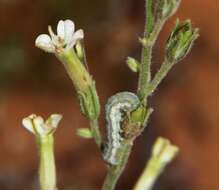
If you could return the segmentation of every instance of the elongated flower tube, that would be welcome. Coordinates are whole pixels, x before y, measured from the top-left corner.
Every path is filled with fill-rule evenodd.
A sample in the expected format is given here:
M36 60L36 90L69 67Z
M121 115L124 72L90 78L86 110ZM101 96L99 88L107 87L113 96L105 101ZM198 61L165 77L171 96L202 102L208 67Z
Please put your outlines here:
M58 59L62 62L76 89L80 102L82 112L88 117L93 119L98 117L100 110L99 100L98 99L95 86L95 82L93 81L92 77L88 72L85 66L81 59L81 52L79 56L77 51L75 51L76 47L79 47L75 45L79 43L84 37L84 33L82 29L75 31L75 25L73 21L69 20L59 20L57 27L57 35L53 33L51 26L48 27L50 35L42 34L37 37L35 41L35 45L39 48L45 51L50 53L54 53Z
M101 136L97 124L98 124L97 120L99 116L100 112L100 105L99 100L96 89L95 82L90 74L87 69L85 59L85 53L84 48L81 41L84 37L84 33L82 29L75 31L75 26L73 21L69 20L62 20L58 22L57 29L57 34L53 33L51 26L48 27L50 35L46 34L42 34L37 37L35 41L35 45L39 48L45 51L50 53L54 53L55 55L63 64L76 89L80 104L82 113L90 120L92 132L94 138L99 147L101 143Z
M22 120L22 123L25 128L36 136L36 139L38 147L40 160L39 169L39 178L40 186L41 190L56 190L56 174L55 163L53 146L54 142L53 134L58 126L59 123L62 117L61 115L57 114L52 114L45 122L44 120L41 116L37 116L33 114Z

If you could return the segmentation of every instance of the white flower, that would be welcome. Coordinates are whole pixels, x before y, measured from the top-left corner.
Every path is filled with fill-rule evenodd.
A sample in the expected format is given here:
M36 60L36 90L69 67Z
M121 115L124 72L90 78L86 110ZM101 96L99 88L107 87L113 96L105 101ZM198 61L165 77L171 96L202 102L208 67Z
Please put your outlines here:
M35 45L41 49L47 52L54 53L59 53L65 50L67 50L73 47L77 42L78 41L84 38L84 33L82 29L78 30L75 33L75 26L73 21L69 20L64 20L66 21L60 20L57 26L57 35L55 35L50 26L48 28L50 36L46 34L42 34L37 37L35 41Z
M54 132L58 126L59 123L62 118L63 117L59 114L52 114L44 123L44 119L40 116L36 116L35 114L33 114L27 117L22 120L22 123L25 128L31 132L36 135L45 136L50 134Z

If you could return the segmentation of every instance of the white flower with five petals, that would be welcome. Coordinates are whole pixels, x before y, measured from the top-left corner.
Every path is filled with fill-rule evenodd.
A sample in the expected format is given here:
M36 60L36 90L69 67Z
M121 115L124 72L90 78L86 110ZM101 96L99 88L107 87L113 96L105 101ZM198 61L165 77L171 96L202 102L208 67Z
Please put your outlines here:
M55 131L58 126L59 123L62 118L63 117L59 114L52 114L45 122L44 120L41 116L37 116L34 114L31 115L23 119L22 122L23 126L32 133L36 135L43 136L45 136L51 134Z
M46 34L42 34L37 37L35 41L35 45L41 49L47 52L52 53L58 53L62 52L71 48L80 40L84 38L84 33L82 29L75 31L75 25L73 21L69 20L64 20L66 21L61 20L58 22L57 29L57 34L56 36L52 30L51 26L48 27L49 32L50 36Z

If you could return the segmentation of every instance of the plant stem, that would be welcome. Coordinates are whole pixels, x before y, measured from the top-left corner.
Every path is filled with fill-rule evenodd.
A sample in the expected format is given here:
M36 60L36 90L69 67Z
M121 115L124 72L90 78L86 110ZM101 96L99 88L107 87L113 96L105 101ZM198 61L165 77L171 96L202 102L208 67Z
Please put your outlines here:
M90 120L90 126L92 133L94 139L98 147L101 148L102 143L102 139L98 124L98 119L92 119L94 120Z
M38 139L39 148L40 156L39 176L40 186L41 190L56 190L56 174L55 163L53 146L54 142L53 136L52 134L41 137L37 137Z
M152 46L150 45L146 45L148 46L143 45L142 49L141 58L141 62L139 75L138 88L138 94L140 99L143 100L145 96L144 94L145 94L143 89L145 88L150 80L151 76L150 68L151 62L152 50ZM152 0L145 0L146 17L144 33L144 39L148 39L150 33L153 27L153 23L152 4Z
M153 0L145 0L146 17L145 31L144 36L145 37L149 37L150 34L153 30L154 21L153 10Z
M122 146L121 146L122 148L119 154L119 159L120 161L118 165L110 166L109 165L108 172L108 173L106 177L103 185L102 190L113 190L115 187L119 178L124 170L126 165L128 161L129 156L131 152L132 147L133 145L131 141L124 141Z
M165 77L173 66L174 64L174 62L171 62L166 59L165 59L160 68L151 82L147 87L146 92L147 90L147 94L148 96L151 95L158 86L160 83Z
M146 47L144 47L142 51L142 64L140 66L139 80L138 85L138 95L141 101L145 99L145 91L146 87L148 84L150 80L150 68L152 52L152 47L150 46Z
M138 87L138 95L141 101L146 102L147 88L148 85L151 79L151 65L152 53L153 47L165 21L166 20L160 20L154 21L153 12L153 5L152 7L153 0L145 0L146 4L146 19L144 35L143 40L145 43L142 48L141 61L139 76Z

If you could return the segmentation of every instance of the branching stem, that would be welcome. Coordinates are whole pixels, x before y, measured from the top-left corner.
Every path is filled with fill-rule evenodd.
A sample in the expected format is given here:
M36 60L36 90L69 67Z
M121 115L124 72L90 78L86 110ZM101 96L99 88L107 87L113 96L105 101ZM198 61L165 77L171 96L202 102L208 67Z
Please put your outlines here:
M153 13L152 0L146 0L146 19L144 35L142 45L144 46L142 47L141 62L139 75L138 88L138 95L141 101L145 103L146 105L147 93L147 87L150 82L151 78L151 67L152 53L153 47L165 21L163 20L159 20L155 22L154 21Z
M174 64L174 62L169 62L166 58L163 63L153 79L147 87L146 92L147 92L147 96L151 95L153 93L160 83L165 77L173 66Z

